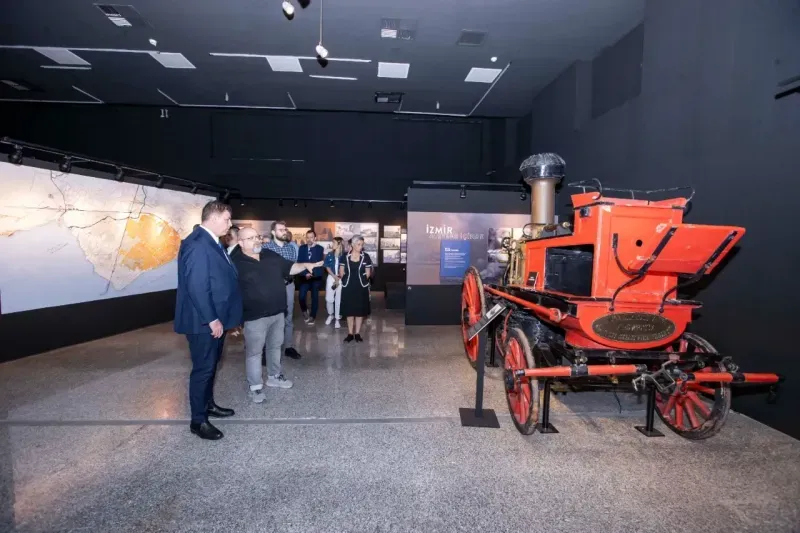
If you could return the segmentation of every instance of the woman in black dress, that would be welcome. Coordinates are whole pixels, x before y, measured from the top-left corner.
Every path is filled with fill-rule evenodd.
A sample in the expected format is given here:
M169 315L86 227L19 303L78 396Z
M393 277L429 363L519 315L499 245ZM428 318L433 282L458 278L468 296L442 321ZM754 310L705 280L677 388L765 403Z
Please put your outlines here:
M344 338L344 342L363 342L360 332L363 319L370 314L369 282L372 274L372 263L369 255L363 252L364 239L360 235L356 235L351 239L352 247L344 262L340 264L339 271L342 287L340 309L341 315L347 317L348 335Z

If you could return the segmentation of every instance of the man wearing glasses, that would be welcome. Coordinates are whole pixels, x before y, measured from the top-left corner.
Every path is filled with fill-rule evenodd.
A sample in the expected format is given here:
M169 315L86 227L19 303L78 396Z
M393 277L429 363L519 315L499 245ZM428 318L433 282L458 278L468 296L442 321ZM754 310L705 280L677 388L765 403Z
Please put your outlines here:
M290 388L293 384L283 376L281 369L281 348L284 338L285 316L287 305L285 279L306 270L310 272L322 264L302 263L295 263L267 249L262 249L261 238L253 228L242 228L239 233L239 248L241 252L233 255L232 260L237 269L240 291L242 295L247 378L249 385L251 399L257 404L264 401L261 355L266 345L268 379L266 383L268 387Z

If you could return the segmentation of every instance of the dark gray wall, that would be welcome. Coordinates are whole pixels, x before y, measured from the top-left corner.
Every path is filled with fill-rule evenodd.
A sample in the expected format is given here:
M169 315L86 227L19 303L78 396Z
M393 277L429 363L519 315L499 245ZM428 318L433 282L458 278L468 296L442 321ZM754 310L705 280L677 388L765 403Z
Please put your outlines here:
M96 157L120 162L167 174L240 188L246 196L346 197L401 200L412 180L488 181L487 172L505 167L506 119L455 119L369 113L302 112L281 112L187 108L168 108L168 118L162 118L161 108L124 106L14 104L0 104L0 135Z
M800 291L800 278L796 273L800 249L792 233L800 183L796 177L800 163L800 93L775 101L776 84L800 72L800 3L788 0L720 0L700 2L693 0L650 0L647 5L642 34L639 28L591 62L575 63L533 101L530 152L557 151L567 160L568 181L598 177L603 183L648 189L689 184L698 190L688 220L700 223L741 225L748 228L738 253L697 296L706 303L692 327L749 371L778 371L788 376L779 405L766 405L763 396L736 394L734 408L794 436L800 437L800 419L795 412L800 400L800 361L797 357L794 331L800 311L795 295ZM562 188L558 201L563 213L570 198ZM640 79L640 92L634 85Z

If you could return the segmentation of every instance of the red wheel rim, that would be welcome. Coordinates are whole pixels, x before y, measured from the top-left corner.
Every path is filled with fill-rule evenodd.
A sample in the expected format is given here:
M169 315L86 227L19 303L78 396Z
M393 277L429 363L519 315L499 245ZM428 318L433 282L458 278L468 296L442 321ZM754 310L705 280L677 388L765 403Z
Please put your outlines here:
M462 289L462 334L467 356L473 362L477 360L478 344L478 336L468 341L468 333L471 327L480 320L482 312L480 294L474 275L468 275L465 279Z
M517 423L524 426L528 421L530 416L530 409L532 398L531 381L527 379L515 380L513 389L507 391L508 402L512 416L516 419ZM527 366L524 352L518 341L513 338L508 342L505 357L505 367L506 371L512 373L517 370L524 370Z
M718 394L718 388L693 382L687 383L678 380L674 391L670 394L658 392L656 398L657 407L663 419L679 431L692 431L701 429L707 422L713 419L714 403ZM686 338L679 340L678 352L688 352L690 345ZM704 353L703 348L695 344L691 344L694 353ZM706 367L695 372L707 372L712 369ZM672 347L668 347L665 351L675 351Z

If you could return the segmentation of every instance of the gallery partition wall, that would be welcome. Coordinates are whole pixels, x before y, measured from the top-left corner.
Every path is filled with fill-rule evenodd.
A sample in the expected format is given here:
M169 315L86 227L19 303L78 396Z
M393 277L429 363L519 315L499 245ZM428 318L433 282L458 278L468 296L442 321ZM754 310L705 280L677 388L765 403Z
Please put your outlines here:
M406 325L451 325L460 324L461 285L463 276L469 266L475 266L486 281L499 280L503 273L507 259L500 246L502 239L506 236L512 237L521 234L522 227L530 221L530 204L527 198L527 192L518 185L478 184L416 184L408 189L408 235L406 309Z

